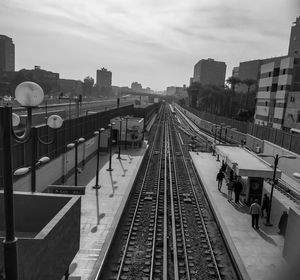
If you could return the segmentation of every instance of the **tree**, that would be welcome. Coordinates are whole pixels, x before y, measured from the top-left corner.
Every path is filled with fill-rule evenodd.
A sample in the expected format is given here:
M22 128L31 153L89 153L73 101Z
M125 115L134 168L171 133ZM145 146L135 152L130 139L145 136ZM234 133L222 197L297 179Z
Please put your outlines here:
M250 89L252 85L256 85L257 81L258 80L252 79L246 79L242 81L241 82L247 86L247 91L248 95L250 93Z
M84 95L90 96L92 93L94 83L94 79L92 77L88 76L86 77L85 77L83 81L83 85L82 86Z
M237 85L241 83L241 80L239 78L231 76L232 77L227 78L226 82L230 85L231 89L233 92L234 94L235 92L236 85Z

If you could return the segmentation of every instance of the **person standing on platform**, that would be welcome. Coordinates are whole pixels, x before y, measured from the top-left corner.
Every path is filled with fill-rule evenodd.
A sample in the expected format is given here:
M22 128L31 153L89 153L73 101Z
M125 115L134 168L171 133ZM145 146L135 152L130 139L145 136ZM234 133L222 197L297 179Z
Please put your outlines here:
M232 201L232 196L233 186L233 182L230 178L227 184L228 190L228 201Z
M259 227L259 217L261 212L261 208L259 204L258 205L258 201L256 198L252 204L251 203L250 209L250 213L252 217L252 227L257 229L258 231Z
M279 230L278 234L282 234L281 235L285 236L287 224L288 219L288 215L286 211L283 211L283 212L278 225Z
M239 198L241 193L243 189L243 187L242 183L241 183L239 178L238 178L233 185L233 187L235 195L235 203L239 203Z
M269 204L270 200L267 194L264 194L263 201L261 209L261 216L264 217L264 210L266 210L266 214L268 215L269 208Z
M218 190L221 191L222 185L223 180L225 176L223 172L222 173L222 169L220 169L217 175L216 179L218 183Z

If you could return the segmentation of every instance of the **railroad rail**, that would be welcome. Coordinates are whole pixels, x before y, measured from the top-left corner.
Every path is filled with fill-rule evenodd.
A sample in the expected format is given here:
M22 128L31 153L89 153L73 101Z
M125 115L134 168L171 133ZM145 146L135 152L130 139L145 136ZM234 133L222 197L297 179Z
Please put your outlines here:
M147 156L142 165L142 169L133 188L126 210L123 214L106 259L97 279L147 279L151 280L162 279L186 280L203 279L238 279L225 247L220 232L204 198L196 189L201 188L195 172L191 167L187 158L188 150L182 146L173 115L168 107L164 105L164 109L159 112L159 121L154 125L157 129Z

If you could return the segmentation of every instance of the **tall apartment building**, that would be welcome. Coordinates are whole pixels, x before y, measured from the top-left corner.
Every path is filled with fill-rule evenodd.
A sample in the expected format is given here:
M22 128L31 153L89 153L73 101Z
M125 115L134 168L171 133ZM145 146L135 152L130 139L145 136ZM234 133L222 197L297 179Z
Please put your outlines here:
M259 87L257 95L257 100L255 116L255 123L257 124L270 126L274 128L289 130L286 124L285 118L288 111L288 98L295 95L300 82L300 70L299 66L300 60L293 57L280 57L278 58L274 58L273 61L262 65L260 72ZM289 94L294 91L294 95ZM300 92L298 92L298 96L300 97Z
M300 58L300 16L296 18L296 20L291 28L290 40L289 45L288 55L291 56L293 56L297 58Z
M15 46L11 38L4 35L0 35L0 73L3 72L10 72L15 71Z
M97 70L96 77L96 85L100 88L104 88L111 87L112 83L112 72L107 70L106 68L102 68L101 70Z
M202 84L203 85L209 85L224 86L225 80L226 69L226 65L225 62L215 61L214 59L208 58L210 59L202 59L197 63L196 63L194 67L194 71L193 82L198 82Z

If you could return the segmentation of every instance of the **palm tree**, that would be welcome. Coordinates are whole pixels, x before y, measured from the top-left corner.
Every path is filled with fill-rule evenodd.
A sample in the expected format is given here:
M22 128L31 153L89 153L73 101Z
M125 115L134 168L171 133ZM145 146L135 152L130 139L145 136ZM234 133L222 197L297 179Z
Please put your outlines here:
M227 78L226 82L228 83L226 84L230 84L231 89L233 92L234 94L235 92L236 85L240 84L241 82L241 80L237 77L232 76L228 78Z
M247 90L246 103L246 107L248 104L248 99L250 94L250 90L251 86L252 86L257 84L257 80L253 79L246 79L241 82L247 86Z

